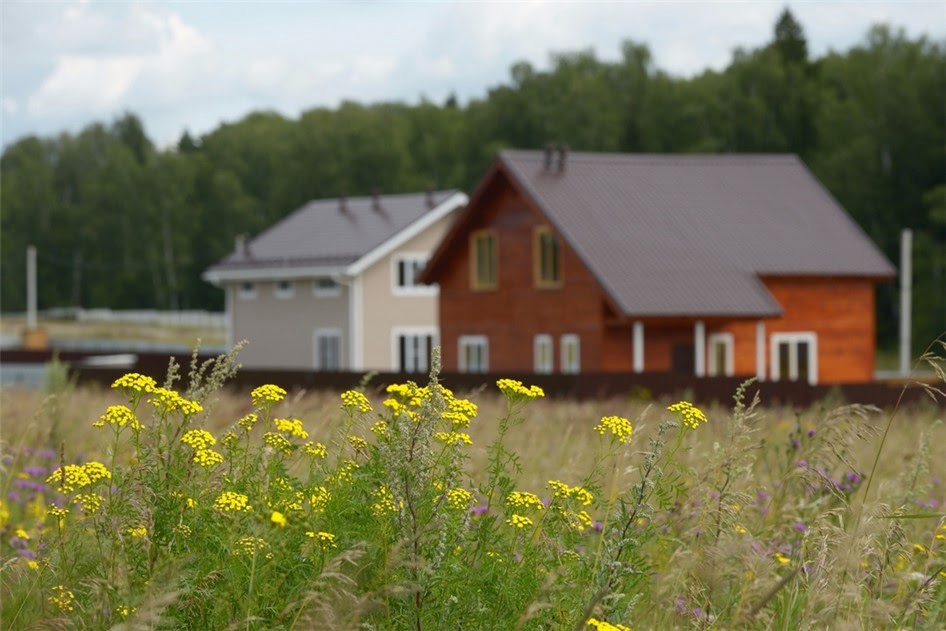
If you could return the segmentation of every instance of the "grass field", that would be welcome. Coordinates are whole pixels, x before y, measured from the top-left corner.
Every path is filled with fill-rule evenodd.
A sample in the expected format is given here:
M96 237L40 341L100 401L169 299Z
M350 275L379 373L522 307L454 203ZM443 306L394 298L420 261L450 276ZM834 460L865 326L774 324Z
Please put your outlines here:
M199 402L198 413L181 403L144 405L154 392L61 385L54 393L9 389L1 393L4 464L2 618L20 629L45 623L100 628L122 623L171 628L585 629L720 628L942 629L946 624L946 437L941 404L886 411L825 403L805 410L766 407L704 408L705 424L687 405L670 412L671 401L551 401L515 384L480 392L441 394L438 389L379 392L367 384L362 394L294 391L280 396L215 389L207 393L179 386L180 400ZM99 511L82 504L96 483L70 492L51 470L91 462L105 463L112 483L97 487ZM107 408L127 404L144 429L130 433ZM253 506L233 509L224 496ZM220 602L240 602L239 611Z

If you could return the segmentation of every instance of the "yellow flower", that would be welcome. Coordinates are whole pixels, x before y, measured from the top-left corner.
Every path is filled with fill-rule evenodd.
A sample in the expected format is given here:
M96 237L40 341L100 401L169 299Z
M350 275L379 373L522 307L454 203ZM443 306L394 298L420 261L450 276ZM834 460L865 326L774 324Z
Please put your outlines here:
M382 486L372 493L376 501L372 506L372 513L378 517L382 517L396 513L398 508L394 501L394 496L386 486Z
M287 523L286 517L281 513L277 511L273 511L270 518L271 522L281 527L285 527Z
M254 425L258 422L258 415L254 413L250 413L243 417L238 421L238 425L247 432L251 430Z
M594 430L603 436L606 432L610 432L619 442L626 444L631 442L632 437L633 427L631 423L627 418L615 416L604 416Z
M774 555L775 560L779 563L784 565L790 563L790 558L785 556L779 552L776 552Z
M371 426L370 430L377 438L381 438L387 435L388 431L388 427L387 423L383 420L378 420Z
M202 429L193 429L188 431L181 437L181 441L197 451L207 449L216 444L216 440L210 432Z
M315 540L316 544L324 551L325 550L332 549L337 547L335 535L327 532L321 531L317 532L311 531L306 531L306 536Z
M469 427L471 420L476 417L478 410L477 405L465 399L457 399L450 396L447 400L447 410L442 413L442 418L451 422L454 429L464 428Z
M114 389L119 389L141 393L153 393L157 386L155 381L150 377L142 375L138 373L128 373L116 380L110 387Z
M471 445L473 444L471 437L467 433L451 431L452 432L439 432L435 433L434 438L448 445L458 445L462 444Z
M285 390L276 385L268 384L256 388L250 392L254 407L264 407L283 400L287 394Z
M513 514L510 519L506 520L507 524L516 528L522 529L533 524L533 521L528 517L517 514Z
M64 585L58 585L52 589L55 593L47 599L49 603L59 608L60 612L70 612L74 610L72 604L75 597L72 591L68 590Z
M687 401L682 401L669 406L667 410L676 414L679 418L684 427L691 429L697 429L699 425L708 422L707 418L703 412Z
M104 498L100 495L96 493L79 493L73 498L72 503L76 505L81 505L85 513L89 514L93 514L97 512L104 501Z
M124 405L115 405L107 407L106 412L92 425L96 427L104 427L105 424L110 424L120 428L129 425L134 431L139 431L144 428L137 419L131 409Z
M324 444L316 442L307 442L302 449L303 453L322 459L326 458L327 454L326 446Z
M226 491L217 496L213 507L223 512L229 512L252 511L252 507L249 504L249 499L246 495L230 491Z
M331 494L325 487L319 486L312 490L309 499L310 506L312 511L317 513L324 512L325 506L331 498Z
M471 492L462 488L455 488L448 491L446 497L448 506L455 510L469 510L474 500L474 498Z
M567 513L566 518L569 526L580 533L585 531L585 530L593 527L594 523L590 516L586 511L583 510L576 513Z
M341 408L352 414L355 410L365 413L371 412L372 408L368 400L363 393L353 390L349 390L339 395L343 403Z
M360 437L354 435L350 435L346 437L348 441L353 448L357 450L367 450L369 446L368 442L364 439Z
M265 432L263 438L265 443L270 446L273 450L282 452L287 455L291 455L292 451L292 444L283 436L273 432Z
M279 432L300 438L304 440L308 438L309 436L308 432L303 429L301 421L298 419L285 419L277 418L272 420L276 430Z
M599 620L593 617L586 620L587 625L596 629L599 631L630 631L630 628L621 624L612 624L608 622Z
M122 619L126 619L130 615L137 612L137 608L131 607L124 605L119 605L116 609L116 611Z
M518 508L525 508L544 509L544 504L538 496L530 492L512 491L506 498L506 505Z
M258 552L263 550L269 547L269 544L264 540L260 538L251 536L243 536L236 541L236 546L232 553L234 555L243 555L252 556Z
M496 384L502 393L510 400L523 399L530 399L544 397L544 392L540 387L533 385L526 388L521 381L510 379L499 379Z
M143 538L147 536L147 527L140 525L132 527L127 527L125 531L131 538Z
M192 461L204 468L210 468L222 463L224 459L223 455L211 449L200 449L195 452L195 454Z
M175 391L161 387L154 389L152 393L155 396L149 401L161 414L165 414L180 410L186 417L202 411L202 407L198 402L185 399Z

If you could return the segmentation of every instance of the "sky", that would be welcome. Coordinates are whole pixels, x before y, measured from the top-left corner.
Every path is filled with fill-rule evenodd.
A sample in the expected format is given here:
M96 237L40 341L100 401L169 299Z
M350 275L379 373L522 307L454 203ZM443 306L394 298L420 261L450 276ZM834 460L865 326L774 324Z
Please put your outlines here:
M149 137L160 147L173 146L185 129L196 137L257 110L273 110L293 119L312 107L335 107L343 101L416 103L423 98L440 104L452 93L463 103L486 97L490 88L509 83L511 65L526 60L539 70L549 68L550 53L592 49L600 60L619 60L622 42L630 40L648 45L656 67L676 76L693 76L708 68L722 70L730 61L734 48L756 48L771 40L774 22L787 5L805 30L812 56L846 50L862 42L871 24L884 23L903 29L910 38L925 36L946 43L946 2L899 0L737 2L623 1L429 1L345 2L283 1L99 2L79 0L65 2L0 0L0 140L4 147L27 135L53 136L62 132L76 133L94 121L109 123L128 110L140 116Z

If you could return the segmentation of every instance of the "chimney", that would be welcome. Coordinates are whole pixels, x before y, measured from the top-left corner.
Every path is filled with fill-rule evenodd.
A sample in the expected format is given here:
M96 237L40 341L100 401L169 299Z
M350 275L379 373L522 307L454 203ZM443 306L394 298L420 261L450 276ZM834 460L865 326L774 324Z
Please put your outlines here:
M247 238L245 234L239 234L235 236L235 253L245 258L252 258Z
M569 149L567 144L558 144L557 150L558 154L558 171L561 173L565 171L567 154Z
M339 200L339 212L344 214L348 212L347 203L347 196L345 193L341 193Z
M554 148L553 143L547 142L544 147L544 168L546 171L550 171L552 166L552 159Z
M425 192L426 193L425 197L426 205L428 209L432 209L434 206L434 193L432 185L428 185Z
M380 187L374 187L372 191L372 207L374 211L379 213L383 211L381 203L380 191Z

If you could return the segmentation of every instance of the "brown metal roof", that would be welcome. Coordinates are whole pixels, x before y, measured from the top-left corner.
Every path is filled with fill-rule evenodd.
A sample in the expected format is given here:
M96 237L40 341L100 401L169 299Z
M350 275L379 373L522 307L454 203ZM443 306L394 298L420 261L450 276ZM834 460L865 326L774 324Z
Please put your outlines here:
M295 211L254 238L247 241L246 251L236 250L211 267L205 273L236 270L312 267L325 268L343 268L355 262L412 224L455 194L456 190L432 192L428 200L428 193L397 194L350 198L345 199L343 211L340 199L314 200Z
M716 315L756 317L778 315L782 310L758 277L772 275L891 277L895 269L797 157L790 155L664 155L569 153L561 172L555 159L546 170L542 151L502 151L498 165L539 208L581 258L626 316ZM467 211L475 213L476 195Z

